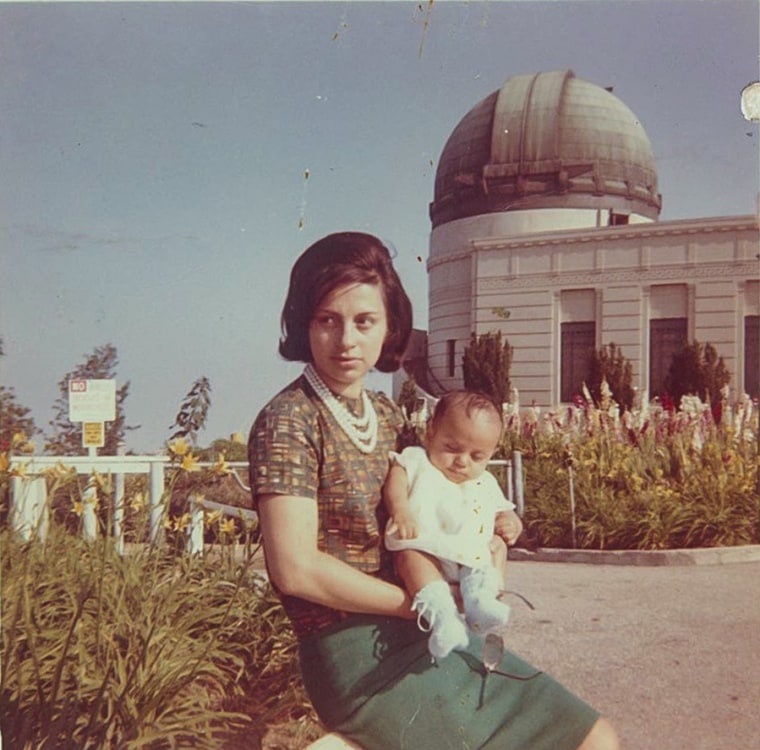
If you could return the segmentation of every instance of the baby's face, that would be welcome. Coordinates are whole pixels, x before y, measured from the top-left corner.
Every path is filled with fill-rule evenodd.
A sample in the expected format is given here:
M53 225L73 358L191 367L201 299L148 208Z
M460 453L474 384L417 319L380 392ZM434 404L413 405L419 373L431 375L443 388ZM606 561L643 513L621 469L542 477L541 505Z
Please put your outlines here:
M499 442L502 426L498 417L486 410L476 410L469 417L463 408L453 407L437 424L429 426L426 437L426 450L430 462L446 476L449 480L458 484L479 477L484 471Z

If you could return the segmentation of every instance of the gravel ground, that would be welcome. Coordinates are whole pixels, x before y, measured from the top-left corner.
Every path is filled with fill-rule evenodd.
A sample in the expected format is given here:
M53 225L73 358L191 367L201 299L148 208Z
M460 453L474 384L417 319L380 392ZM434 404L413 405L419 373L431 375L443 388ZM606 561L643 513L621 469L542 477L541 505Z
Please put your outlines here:
M617 729L626 750L760 750L760 562L652 567L560 563L510 562L509 587L525 595L537 607L533 612L514 599L510 648L554 676L605 714Z

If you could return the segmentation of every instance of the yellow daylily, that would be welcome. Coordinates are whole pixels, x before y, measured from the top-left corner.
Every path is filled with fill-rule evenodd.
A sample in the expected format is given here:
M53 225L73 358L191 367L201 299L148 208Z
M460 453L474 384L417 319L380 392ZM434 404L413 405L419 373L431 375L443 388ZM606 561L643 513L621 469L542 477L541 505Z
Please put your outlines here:
M229 517L221 521L220 520L219 529L221 534L228 534L232 535L235 531L235 523L233 518Z
M173 455L177 457L182 457L188 454L190 450L190 446L184 438L181 437L168 444L168 448Z
M84 508L84 504L81 500L77 500L73 502L73 510L75 514L79 517L81 517L83 513Z
M185 512L180 516L174 518L173 527L174 531L182 532L186 529L190 522L191 518L189 513Z
M145 498L143 492L138 492L130 499L130 506L134 511L138 511L142 510L145 506Z
M12 437L11 444L12 449L22 445L27 442L27 435L23 432L20 431L15 433Z
M197 460L191 453L187 453L183 458L180 467L183 471L192 472L201 471Z
M224 453L220 452L218 457L216 461L210 469L211 474L228 474L230 471L229 466L225 459Z
M76 474L76 470L72 467L67 467L59 460L55 465L46 469L44 473L47 478L54 481L64 480Z
M100 473L96 470L93 470L93 475L95 483L102 491L106 493L110 493L112 488L111 479L110 475L106 476Z

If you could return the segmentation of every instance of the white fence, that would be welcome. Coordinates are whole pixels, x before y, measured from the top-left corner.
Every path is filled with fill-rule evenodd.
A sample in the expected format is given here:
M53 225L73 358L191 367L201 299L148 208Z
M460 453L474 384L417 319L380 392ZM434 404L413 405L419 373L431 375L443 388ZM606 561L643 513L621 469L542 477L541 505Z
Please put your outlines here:
M82 527L85 538L95 539L99 533L95 511L97 491L95 475L113 475L114 483L113 533L119 553L124 550L124 477L128 474L147 474L149 479L149 527L148 532L150 544L159 543L170 498L166 494L165 472L170 463L169 456L79 456L75 457L12 457L11 462L12 481L11 488L10 519L11 528L26 542L36 535L42 541L46 537L49 525L49 505L47 495L48 474L62 467L90 477L82 498ZM191 493L189 501L190 522L186 531L188 539L187 551L192 554L202 554L204 533L204 510L210 511L252 522L257 518L254 511L212 502ZM524 507L522 455L514 451L512 460L493 460L489 465L505 467L506 477L503 484L507 498L515 504L519 515L523 515ZM248 462L228 462L231 473L245 491L250 489L240 480L237 470L248 468ZM213 464L198 464L202 467Z

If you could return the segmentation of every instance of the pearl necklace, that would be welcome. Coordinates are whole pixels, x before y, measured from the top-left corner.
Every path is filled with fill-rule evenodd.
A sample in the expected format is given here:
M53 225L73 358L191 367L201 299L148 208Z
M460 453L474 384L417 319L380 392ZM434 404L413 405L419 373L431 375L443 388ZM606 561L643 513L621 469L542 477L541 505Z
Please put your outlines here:
M304 374L307 381L330 412L349 439L363 453L368 454L374 451L377 442L378 430L377 414L366 392L362 390L363 416L357 417L330 391L311 364L305 367Z

